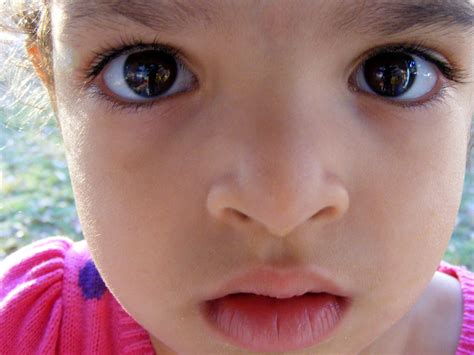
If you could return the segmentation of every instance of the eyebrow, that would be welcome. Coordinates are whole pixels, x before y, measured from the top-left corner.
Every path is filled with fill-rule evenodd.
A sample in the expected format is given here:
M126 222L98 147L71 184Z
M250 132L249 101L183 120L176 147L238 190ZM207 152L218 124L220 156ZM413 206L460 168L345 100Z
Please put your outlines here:
M466 31L473 35L474 9L474 4L468 0L420 0L416 1L410 0L388 1L365 1L360 5L354 3L341 11L343 13L340 17L338 24L340 28L365 34L374 31L381 35L390 36L396 35L411 29L425 29L431 31L439 31L458 35Z
M203 0L130 0L126 1L114 0L88 0L84 1L73 1L66 5L65 12L69 18L68 21L68 26L75 27L80 27L94 22L101 26L104 23L116 22L115 16L120 16L158 32L174 33L200 25L211 25L216 24L217 20L216 11L214 11L214 2Z
M461 35L467 33L474 34L474 4L469 0L365 0L357 1L341 0L335 8L338 15L334 25L340 32L393 36L411 29L426 29L430 31L441 31L447 34ZM228 1L184 0L131 0L127 1L107 0L98 1L71 1L67 7L66 12L69 18L68 26L75 27L85 26L95 23L103 27L106 23L116 23L114 16L118 15L158 32L169 33L177 33L200 26L218 28L222 23L222 17L225 7L231 9Z

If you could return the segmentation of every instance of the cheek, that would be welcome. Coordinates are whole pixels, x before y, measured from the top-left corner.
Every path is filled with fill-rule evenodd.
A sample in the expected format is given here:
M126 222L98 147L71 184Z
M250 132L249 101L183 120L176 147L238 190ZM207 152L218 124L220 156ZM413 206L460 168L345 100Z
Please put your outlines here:
M331 267L343 270L352 278L355 292L353 324L362 324L357 334L361 342L375 336L374 329L380 332L407 313L430 281L444 253L454 228L462 193L465 159L465 113L442 111L400 117L372 106L363 112L366 137L358 146L356 166L351 165L350 182L351 209L340 227L338 246L346 249Z
M181 264L183 269L193 258L194 247L190 246L189 235L193 230L185 224L197 226L203 206L192 202L197 198L196 179L197 169L193 164L194 159L188 150L195 146L195 142L182 139L178 120L168 123L162 118L171 117L157 110L141 116L108 113L86 102L77 104L71 94L63 99L59 106L64 138L77 208L86 240L108 286L113 290L120 289L120 295L133 298L134 289L149 290L148 294L163 295L178 289L172 282L178 279L186 283L187 273L179 269ZM187 113L179 112L176 117L186 117ZM120 285L136 285L123 290ZM174 295L168 294L167 299L179 299ZM178 176L181 184L175 184ZM156 270L161 270L158 276Z
M384 289L387 296L400 293L400 281L412 286L415 290L428 281L442 258L454 228L462 193L465 161L465 112L452 110L453 102L438 110L419 110L416 114L398 113L392 109L390 113L383 106L371 105L362 108L368 129L369 140L373 145L367 148L369 154L354 177L354 191L352 200L358 207L353 210L354 216L349 219L353 228L368 236L360 243L356 247L360 256L360 266L366 276L367 289ZM362 256L367 248L366 254L371 255L366 258Z

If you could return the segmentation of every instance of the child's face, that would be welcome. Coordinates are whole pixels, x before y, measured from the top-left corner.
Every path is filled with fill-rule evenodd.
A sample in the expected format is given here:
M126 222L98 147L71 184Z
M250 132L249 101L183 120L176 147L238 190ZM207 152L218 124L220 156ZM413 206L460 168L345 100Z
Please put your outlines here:
M432 7L418 8L421 14L399 8L401 1L230 1L214 2L182 0L181 13L171 5L174 1L144 1L141 7L126 1L114 6L107 1L57 0L52 3L55 87L61 124L80 219L91 253L109 289L133 317L151 334L157 347L160 342L179 353L207 354L248 352L211 332L199 313L199 305L238 272L265 265L283 269L299 266L313 266L339 286L352 303L334 335L312 349L327 353L356 353L372 342L408 312L431 279L453 232L463 186L468 128L474 111L473 84L455 84L419 52L400 51L378 56L359 74L364 53L374 48L420 41L433 57L465 70L466 80L472 80L473 62L472 31L450 22L427 24L437 17ZM119 54L83 85L83 80L104 50L119 46L121 36L128 42L162 43L181 48L184 58L179 67L151 46L134 48L135 58L129 53ZM161 60L164 75L177 75L168 90L137 108L136 100L156 93L157 64ZM416 60L417 80L409 85L408 69ZM367 92L367 77L387 95ZM194 18L178 24L177 17L189 12ZM131 80L124 82L123 56ZM105 14L109 5L121 14ZM426 21L412 28L407 22ZM473 5L460 0L458 8ZM422 1L404 1L408 7ZM146 26L161 26L158 32Z

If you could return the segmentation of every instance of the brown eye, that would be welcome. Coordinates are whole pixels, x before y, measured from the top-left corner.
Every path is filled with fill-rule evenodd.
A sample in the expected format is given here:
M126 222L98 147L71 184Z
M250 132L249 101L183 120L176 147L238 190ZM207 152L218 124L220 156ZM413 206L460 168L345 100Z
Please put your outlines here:
M138 95L147 98L155 97L164 93L170 88L176 79L177 69L177 65L175 59L169 54L152 50L135 53L128 56L123 67L123 75L128 86L132 90Z
M399 52L382 52L366 60L360 67L357 73L356 78L357 86L364 91L380 96L400 101L420 98L430 93L435 86L438 80L438 72L436 65L415 55Z
M371 89L378 94L383 96L396 97L401 95L409 90L414 83L417 73L417 68L416 63L412 56L402 53L382 53L371 58L366 61L364 67L364 76L366 81Z
M194 76L185 66L172 55L158 50L147 50L128 54L121 55L109 62L104 70L103 80L108 89L120 98L126 101L148 101L179 92L188 91L193 88Z

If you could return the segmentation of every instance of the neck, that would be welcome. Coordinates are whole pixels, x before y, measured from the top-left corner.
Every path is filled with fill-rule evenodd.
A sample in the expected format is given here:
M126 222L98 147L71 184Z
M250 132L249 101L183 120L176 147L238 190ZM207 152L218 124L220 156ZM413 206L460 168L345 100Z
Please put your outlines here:
M408 313L381 336L362 351L359 355L380 354L415 354L424 353L433 355L442 354L454 354L458 344L463 320L462 291L458 280L441 272L436 272L428 286Z
M399 355L411 353L407 350L415 327L413 319L415 315L413 311L411 311L397 322L367 347L357 354L360 355L387 354L395 354Z

